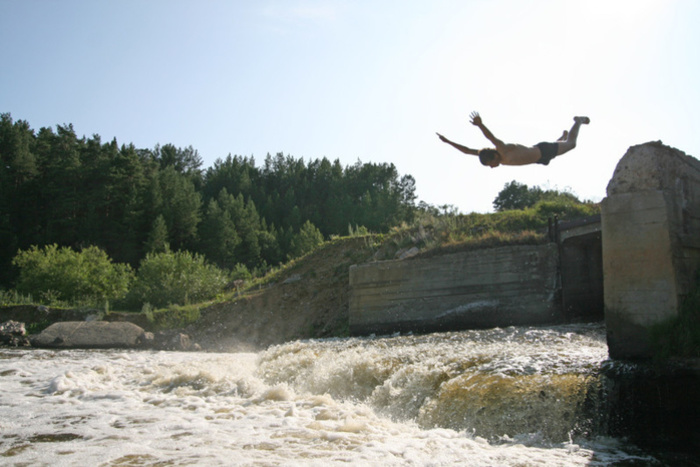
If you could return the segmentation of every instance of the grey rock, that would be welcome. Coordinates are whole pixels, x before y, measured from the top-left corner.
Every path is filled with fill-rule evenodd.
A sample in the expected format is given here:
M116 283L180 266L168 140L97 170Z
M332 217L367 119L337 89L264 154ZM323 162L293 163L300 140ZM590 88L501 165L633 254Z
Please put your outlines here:
M26 333L25 324L17 321L10 320L0 324L0 345L5 345L14 347L29 346L30 344L29 340L25 337Z
M0 333L13 335L18 336L25 336L26 334L25 324L14 320L10 320L0 324Z
M54 323L31 340L32 346L47 348L135 348L139 346L140 338L145 333L141 327L129 322L82 321L78 322L64 322Z
M159 331L154 334L154 336L152 348L159 350L183 351L196 350L196 348L188 335L177 331Z
M420 252L419 248L415 247L416 246L406 249L402 249L397 252L395 256L396 258L400 260L409 258L418 255Z
M282 282L282 284L289 284L301 281L302 277L298 274L294 274Z
M154 347L155 337L153 333L151 332L145 332L138 338L137 342L140 347L147 348L152 348Z

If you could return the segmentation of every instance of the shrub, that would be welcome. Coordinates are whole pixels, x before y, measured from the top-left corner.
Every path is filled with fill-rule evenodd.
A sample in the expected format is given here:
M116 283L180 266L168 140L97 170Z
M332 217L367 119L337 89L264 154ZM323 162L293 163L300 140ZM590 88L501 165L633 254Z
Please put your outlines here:
M17 290L0 290L0 306L10 306L21 305L34 304L32 295L24 295L17 292Z
M158 329L176 329L183 328L197 321L201 316L199 307L196 305L171 305L166 308L152 312L151 316L153 325Z
M247 267L241 263L237 263L231 272L230 277L231 280L251 280L253 276L252 275Z
M418 245L424 253L434 248L453 248L461 245L471 248L511 244L527 244L538 243L544 240L550 220L556 216L563 221L583 218L600 213L600 205L588 202L579 202L572 194L543 192L548 198L535 202L532 206L522 209L503 210L488 214L477 213L459 214L445 211L442 215L438 209L423 206L416 216L415 221L410 225L404 224L393 229L389 241L397 247L393 249L384 247L388 254L385 258L390 258L397 249Z
M307 220L302 226L297 234L293 238L291 242L291 249L290 258L294 258L299 257L314 250L319 245L323 243L324 239L322 233L314 225L314 224Z
M531 208L526 210L518 210L504 211L493 215L494 226L494 230L502 232L514 232L526 230L535 230L547 224L546 220L543 221L538 218Z
M539 187L529 187L516 181L511 181L505 185L493 202L494 209L498 212L510 210L522 210L533 206L541 201L550 201L570 203L580 203L580 201L574 194L567 191L551 190L545 190Z
M19 268L20 272L16 288L19 293L48 298L52 301L61 301L94 303L122 298L126 293L133 278L133 272L127 264L114 264L106 253L97 247L91 246L78 252L66 247L59 248L55 243L41 248L33 246L27 250L19 251L13 260L13 265Z
M185 251L172 252L168 250L160 253L149 253L141 263L136 275L136 279L127 299L128 306L139 309L146 303L150 303L154 307L158 308L170 305L181 305L211 299L223 290L228 280L227 274L222 270L206 262L203 256Z
M348 224L348 233L350 237L359 237L366 236L370 234L369 230L364 226L359 226L356 224L354 228L353 228L352 224Z
M600 205L588 202L584 203L576 202L564 199L557 200L548 200L537 202L533 208L538 216L546 226L546 219L557 215L561 220L568 220L582 218L594 215L600 213Z

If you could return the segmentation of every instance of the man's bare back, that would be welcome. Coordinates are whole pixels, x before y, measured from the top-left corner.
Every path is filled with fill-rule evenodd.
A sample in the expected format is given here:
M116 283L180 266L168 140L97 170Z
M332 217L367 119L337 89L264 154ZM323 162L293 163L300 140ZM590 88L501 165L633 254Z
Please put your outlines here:
M470 117L470 122L479 128L487 139L494 145L495 149L490 148L475 150L451 141L437 133L440 140L467 154L479 156L481 163L494 168L500 165L511 165L516 166L539 163L547 166L550 160L575 148L580 125L590 123L590 119L586 117L574 117L574 124L568 132L564 131L563 135L555 142L549 143L539 143L534 146L526 146L519 144L505 143L494 136L488 128L484 125L478 112L471 112Z

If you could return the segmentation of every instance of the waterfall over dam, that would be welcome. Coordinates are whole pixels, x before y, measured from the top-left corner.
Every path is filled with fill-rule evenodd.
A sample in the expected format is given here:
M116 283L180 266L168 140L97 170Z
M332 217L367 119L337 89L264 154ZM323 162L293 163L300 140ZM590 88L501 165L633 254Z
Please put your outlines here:
M15 465L73 465L134 466L146 465L395 466L416 465L509 466L540 465L555 466L662 465L657 452L605 435L608 411L603 393L605 379L600 370L608 355L601 323L543 328L527 327L408 336L293 341L256 353L231 353L80 350L0 349L3 384L3 416L0 455L4 463Z

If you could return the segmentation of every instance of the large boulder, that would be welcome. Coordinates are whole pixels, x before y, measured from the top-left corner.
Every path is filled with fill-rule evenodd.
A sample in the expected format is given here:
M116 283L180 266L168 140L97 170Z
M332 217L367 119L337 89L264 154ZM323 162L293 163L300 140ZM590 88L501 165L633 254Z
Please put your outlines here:
M75 322L59 322L51 325L31 340L32 346L46 348L135 348L140 346L141 337L144 333L143 328L128 322L82 321Z

